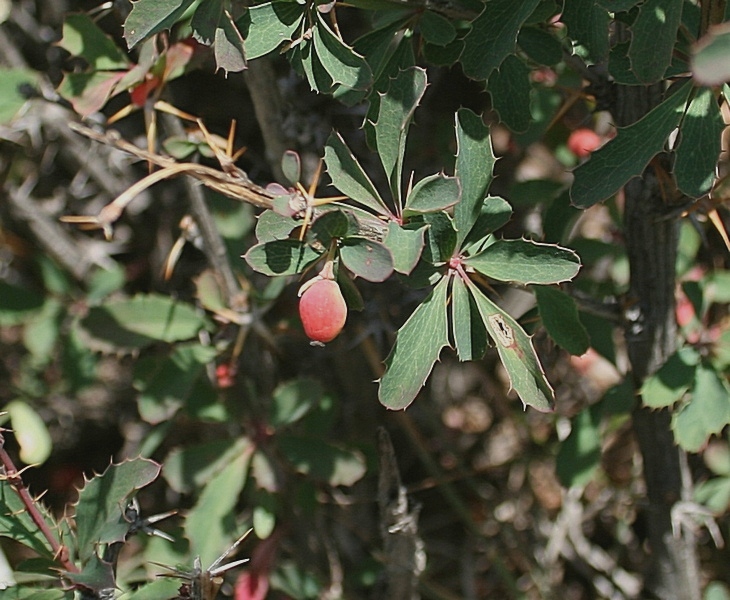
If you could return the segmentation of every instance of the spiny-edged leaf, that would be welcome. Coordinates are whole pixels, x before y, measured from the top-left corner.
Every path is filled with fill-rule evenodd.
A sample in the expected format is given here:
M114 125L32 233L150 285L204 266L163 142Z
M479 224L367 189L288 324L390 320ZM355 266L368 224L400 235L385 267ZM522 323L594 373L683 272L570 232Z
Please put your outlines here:
M123 541L129 530L129 523L124 517L125 504L135 492L155 480L159 474L161 466L155 462L142 457L117 464L111 464L101 475L97 475L87 482L80 492L75 512L76 531L80 558L84 561L95 553L96 544Z
M552 339L571 354L576 356L584 354L590 346L590 339L586 330L579 318L576 303L572 298L558 288L541 286L533 286L533 290L536 296L540 317L545 328Z
M466 263L482 274L499 281L506 281L524 284L536 283L545 285L570 280L578 273L581 265L578 255L572 250L555 245L536 242L524 239L516 240L497 240L477 255L467 258Z
M730 63L727 59L730 49L730 23L725 23L714 27L702 37L692 50L691 68L694 79L700 84L708 86L717 86L730 80Z
M193 306L179 301L171 297L154 294L141 294L131 298L108 300L98 306L91 307L85 317L79 321L80 330L90 347L103 351L128 351L137 350L159 342L169 343L194 338L206 325L206 318L197 312Z
M481 205L477 220L464 241L461 245L461 247L471 253L475 253L481 250L487 238L491 237L491 234L505 225L510 219L513 211L509 203L501 197L487 196Z
M364 456L358 451L345 448L323 440L319 437L308 437L283 434L277 438L277 447L286 459L297 471L318 481L325 482L332 486L350 486L362 478L366 472L366 465Z
M246 58L251 60L269 53L278 48L283 42L292 40L300 22L304 16L305 7L299 3L274 1L249 7L236 23L245 41L244 45Z
M235 72L240 72L247 68L244 46L244 41L241 33L229 13L224 13L221 18L219 25L216 29L213 45L214 55L216 63L216 69L222 69L224 73Z
M433 11L427 10L422 13L419 23L421 35L428 43L440 46L444 46L454 41L456 34L456 30L453 24L443 16Z
M274 391L269 407L268 424L275 428L290 424L299 420L314 407L318 404L323 393L322 385L314 379L300 378L279 385Z
M449 260L453 255L456 245L456 234L451 217L446 212L439 212L435 213L429 213L419 216L420 221L427 223L429 226L426 232L426 243L423 254L423 258L432 264L440 264Z
M567 26L570 36L588 49L592 59L597 62L602 62L607 58L609 51L609 27L611 18L607 10L593 0L565 0L560 20Z
M254 270L269 276L284 275L293 275L301 272L310 264L319 258L320 254L306 243L297 240L283 239L258 244L250 248L243 257Z
M629 51L632 69L640 81L645 84L654 83L662 79L667 68L671 61L678 29L681 19L683 0L647 0L640 5L638 16L631 27L632 35Z
M200 444L173 449L167 456L163 463L163 476L171 488L178 493L188 494L207 484L209 480L227 464L242 454L252 454L254 447L248 438L242 437L235 439L221 439Z
M292 65L299 67L305 76L312 90L319 93L329 93L333 92L336 85L332 78L322 64L317 51L312 42L303 42L294 48L291 54L291 58Z
M571 229L576 220L582 212L579 209L571 204L569 190L566 189L559 195L551 200L547 200L543 215L543 241L550 243L561 243L569 238Z
M390 251L393 257L393 268L398 272L407 275L414 269L422 253L425 244L424 237L427 225L423 224L409 224L404 226L400 226L396 223L392 221L388 224L388 232L384 242Z
M685 450L691 452L697 452L703 448L711 435L720 433L730 421L730 390L727 384L710 365L700 364L695 371L693 388L691 398L688 403L677 412L673 413L672 426L677 443Z
M423 68L412 67L401 72L391 81L387 91L379 96L379 108L378 117L374 125L377 148L380 159L390 183L391 192L396 199L401 197L400 192L403 156L407 131L415 110L425 92L427 81L426 72Z
M486 329L477 307L463 280L459 277L454 277L452 287L452 334L458 356L461 361L479 360L484 354L489 344Z
M581 208L587 208L613 195L632 178L641 175L649 162L654 156L663 150L667 139L680 122L692 86L685 82L674 94L652 110L641 119L629 126L618 130L617 136L592 154L591 158L574 171L575 178L571 190L572 203Z
M96 553L92 553L84 565L80 572L65 573L64 576L71 582L93 592L97 592L97 597L101 596L103 597L115 588L115 579L113 565L109 562L102 560Z
M483 122L481 117L468 109L462 108L456 112L456 126L457 152L455 173L461 184L461 200L454 209L454 222L457 232L457 246L460 246L479 217L492 177L493 168L496 161L492 146L489 129Z
M191 20L191 25L194 39L205 45L211 45L215 38L216 31L223 16L224 12L224 4L225 0L207 0L197 6Z
M642 85L642 83L634 72L629 54L630 42L627 41L616 44L610 50L608 65L610 76L618 83L629 85ZM662 78L666 79L685 75L690 68L687 62L679 52L671 55L671 63L665 71Z
M458 203L461 196L461 187L458 179L440 173L423 178L416 184L408 195L404 206L403 215L407 216L417 213L431 213L446 209Z
M340 258L343 264L354 274L368 281L375 282L385 281L393 272L393 257L385 245L363 237L351 236L344 239L340 248Z
M721 148L721 135L725 127L718 103L712 90L708 88L699 88L690 103L681 125L679 143L675 152L675 161L673 169L677 185L681 191L689 196L697 198L707 193L710 189L715 178L715 172Z
M130 49L147 37L169 28L180 19L188 8L193 4L194 0L138 0L132 3L132 9L124 24L124 36Z
M24 506L17 493L6 479L0 479L0 537L6 537L31 549L39 555L48 559L52 559L54 555L49 543L30 516ZM38 507L43 519L52 531L57 527L53 519L39 502Z
M521 28L518 38L518 44L531 60L539 64L551 66L556 64L562 60L563 56L563 51L561 43L556 37L547 31L538 27L531 26Z
M50 455L52 448L52 441L48 429L40 415L27 403L21 400L13 400L5 405L3 410L7 412L11 422L13 434L20 448L19 455L21 460L26 464L39 465L45 462Z
M428 377L443 348L449 345L448 333L447 306L448 278L442 278L430 294L418 307L398 332L395 344L385 362L386 370L381 380L378 394L380 402L387 408L394 410L404 409L411 404Z
M195 385L205 374L206 367L216 356L216 348L193 343L176 345L170 356L162 360L158 357L146 357L136 362L135 369L135 387L140 392L137 401L138 409L142 419L151 424L156 424L171 418L193 393L199 392Z
M321 13L317 11L318 23L313 32L313 40L316 51L323 66L335 83L356 90L365 90L372 84L372 73L369 66L363 57L355 53L353 49L344 44L329 28Z
M341 192L357 203L382 215L390 215L389 211L370 179L354 157L339 133L333 132L330 136L325 147L324 160L333 185Z
M209 566L225 551L238 536L238 530L235 517L235 508L240 494L246 481L251 454L245 453L235 457L209 481L202 491L195 506L188 512L184 526L186 537L190 540L192 553L200 558L202 564Z
M600 464L602 435L600 431L601 411L594 405L584 409L574 417L572 421L570 434L560 446L556 461L556 473L562 485L567 488L585 485L592 479Z
M554 393L545 376L544 372L535 352L531 339L514 319L485 296L472 282L468 280L469 290L474 298L488 333L495 343L501 360L509 376L512 387L519 396L524 405L528 405L540 411L552 411L554 399Z
M695 372L700 361L698 352L690 347L684 347L670 356L665 363L652 375L645 380L641 389L642 402L646 406L653 408L669 407L680 400L690 388L694 380Z
M64 21L62 38L58 45L68 51L71 55L83 58L93 70L123 70L129 68L129 61L126 56L118 47L111 38L107 36L91 18L84 13L68 15Z
M515 51L518 33L521 27L538 5L540 0L523 0L517 3L512 0L492 0L487 3L479 17L473 21L471 30L465 39L465 46L460 59L464 72L468 77L479 80L488 79L494 69L498 67L507 56Z
M530 80L531 71L524 62L514 55L508 55L497 70L493 71L489 78L488 87L492 100L492 105L499 115L501 121L514 132L523 133L527 131L531 122L531 114L530 110L532 86Z

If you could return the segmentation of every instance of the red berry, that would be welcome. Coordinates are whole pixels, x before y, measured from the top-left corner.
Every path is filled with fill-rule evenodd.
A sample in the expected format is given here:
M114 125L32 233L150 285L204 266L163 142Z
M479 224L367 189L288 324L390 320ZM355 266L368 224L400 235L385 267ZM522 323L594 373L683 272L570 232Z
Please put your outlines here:
M300 299L299 306L300 317L306 334L311 340L322 343L329 342L337 336L344 326L347 316L347 306L338 285L334 280L326 279L317 279L305 287Z
M580 128L573 131L570 135L567 142L567 147L573 154L579 158L584 158L588 156L597 148L601 145L601 137L592 130L587 128Z
M231 365L227 363L223 363L216 366L216 377L218 388L224 389L232 387L235 383L236 369Z

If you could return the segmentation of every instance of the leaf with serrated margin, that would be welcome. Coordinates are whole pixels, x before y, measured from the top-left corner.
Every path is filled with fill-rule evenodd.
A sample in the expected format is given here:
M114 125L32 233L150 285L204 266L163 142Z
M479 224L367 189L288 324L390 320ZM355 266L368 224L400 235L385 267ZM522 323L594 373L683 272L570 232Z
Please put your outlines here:
M615 194L632 178L641 175L652 158L663 150L668 137L680 122L692 87L689 82L685 82L676 92L638 121L624 128L618 130L617 136L592 154L590 159L575 170L571 194L573 204L581 208L587 208Z
M53 558L53 551L48 541L28 513L18 494L12 487L7 479L0 479L0 537L6 537L31 549L39 555L48 559ZM43 506L38 504L43 519L51 530L55 530L57 526Z
M518 133L523 133L527 131L531 122L531 114L530 110L532 86L530 80L531 71L522 60L511 54L502 63L499 68L490 75L488 85L488 90L492 99L492 106L498 113L501 121L512 131Z
M403 157L408 126L411 122L416 108L425 92L427 81L425 69L413 67L402 71L391 81L387 91L379 95L379 108L377 122L373 123L377 148L380 159L390 184L390 188L394 198L401 199L401 185Z
M444 210L458 203L461 196L461 188L458 179L440 173L423 178L416 184L408 195L404 206L403 215L406 216L421 213L431 213Z
M609 73L616 83L627 85L642 85L633 69L629 55L630 42L629 41L616 44L611 48L609 56L608 65ZM671 56L671 63L664 73L662 79L668 79L684 76L689 69L689 65L682 55L678 53Z
M672 426L676 440L680 447L690 452L698 452L704 447L711 435L720 433L730 421L730 389L727 384L710 365L702 363L696 368L691 398L680 410L673 413Z
M641 83L648 84L660 81L671 62L679 25L681 20L683 0L647 0L640 5L638 16L631 27L632 37L629 49L629 57L631 61L632 69Z
M222 69L225 73L232 72L240 72L247 68L244 46L244 41L241 33L228 13L222 16L219 26L216 29L213 47L216 64L216 69Z
M515 51L519 30L538 5L541 0L523 0L519 3L512 0L492 0L485 5L483 11L472 24L472 28L465 38L465 46L460 59L465 74L472 79L481 80L488 79L493 70L497 68L507 56Z
M593 0L565 0L560 20L567 26L570 36L588 49L591 57L595 62L602 62L608 57L609 49L609 27L611 18L607 10L602 7Z
M387 408L394 410L404 409L411 404L428 377L443 348L449 345L448 332L447 305L448 278L442 278L430 294L418 307L398 332L395 344L385 362L386 370L380 381L378 396L381 403Z
M692 385L697 367L700 361L700 356L694 348L686 347L680 349L669 357L665 363L653 374L644 381L641 390L642 405L652 408L658 408L669 407L682 399Z
M252 60L275 50L284 42L292 40L304 15L305 7L299 3L274 1L249 7L243 15L237 19L236 23L243 36L246 59Z
M384 245L364 237L353 236L343 239L339 252L342 263L354 274L368 281L375 282L385 281L393 272L393 259L389 249Z
M556 343L573 355L579 356L585 353L590 345L590 339L586 329L580 320L576 304L573 298L557 288L541 286L533 286L533 290L535 294L541 320L547 332Z
M452 285L452 335L456 350L460 360L465 361L477 360L483 357L489 344L486 329L474 300L463 280L459 277L454 277Z
M333 132L330 136L325 147L324 160L329 175L332 181L332 185L355 202L384 216L389 216L390 212L375 187L338 132Z
M224 0L207 0L200 4L196 8L191 20L191 25L194 39L202 44L210 46L215 39L216 31L223 16L224 4Z
M473 282L466 281L488 333L495 343L501 360L510 378L511 386L519 396L523 403L543 412L551 411L554 403L554 393L546 378L529 336L514 319L485 296Z
M485 243L492 233L508 223L512 214L512 208L508 202L501 197L491 196L487 196L481 205L476 222L460 247L469 254L474 254L480 251L484 247Z
M427 225L423 224L408 224L402 227L396 223L391 221L388 225L388 232L384 242L392 254L394 263L394 269L398 272L404 274L410 274L415 267L422 253L425 244L424 235L426 231Z
M138 0L132 3L132 9L124 24L124 36L130 49L144 39L154 34L169 28L177 22L194 2L194 0Z
M690 197L698 198L709 191L715 179L715 173L721 149L721 136L725 126L715 94L708 88L699 88L695 96L691 101L680 127L679 143L676 149L673 170L678 188Z
M96 550L97 544L123 541L129 530L130 523L124 519L124 512L127 501L136 491L146 486L156 479L160 472L161 466L155 462L141 457L118 464L111 464L103 473L87 481L80 492L75 512L76 532L80 558L85 562Z
M456 126L457 152L455 173L461 184L461 200L454 209L454 223L457 230L457 247L460 247L477 220L493 176L493 168L496 161L492 146L489 129L483 122L481 117L468 109L462 108L456 112Z
M581 264L578 255L572 250L555 245L520 239L516 240L497 240L478 254L466 259L465 264L473 268L480 273L495 280L525 284L551 284L571 280L579 271Z
M344 44L329 28L321 13L317 12L318 18L318 25L314 28L313 37L314 46L324 69L328 72L334 83L356 90L364 90L371 86L373 78L370 68L363 57L355 53L353 49Z
M319 258L320 254L304 242L290 239L282 239L258 244L250 248L244 257L248 264L256 271L271 276L296 274L301 272L310 264Z

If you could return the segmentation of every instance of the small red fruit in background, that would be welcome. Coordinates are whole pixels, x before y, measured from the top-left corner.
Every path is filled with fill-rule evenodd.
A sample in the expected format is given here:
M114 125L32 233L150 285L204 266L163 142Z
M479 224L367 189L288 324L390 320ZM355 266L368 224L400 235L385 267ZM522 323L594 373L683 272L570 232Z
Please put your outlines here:
M600 146L602 142L601 137L592 130L587 128L579 128L570 133L567 143L567 147L573 154L579 158L584 158L590 155L594 150Z
M215 370L217 385L220 389L224 389L232 387L235 383L236 368L228 363L222 363L217 365Z
M331 341L339 334L344 326L347 316L347 306L337 283L332 279L318 277L308 282L300 289L299 313L305 332L309 338L315 342L324 343Z

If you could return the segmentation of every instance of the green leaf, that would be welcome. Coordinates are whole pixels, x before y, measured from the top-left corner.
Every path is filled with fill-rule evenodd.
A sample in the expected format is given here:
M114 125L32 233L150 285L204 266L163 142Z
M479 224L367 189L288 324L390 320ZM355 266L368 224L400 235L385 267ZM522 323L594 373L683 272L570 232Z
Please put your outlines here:
M711 435L720 433L730 421L730 390L725 380L720 378L717 372L708 365L702 364L696 368L691 400L678 411L673 414L672 427L677 443L688 452L699 452L706 444L708 439Z
M124 36L130 49L147 37L169 28L182 18L185 13L195 0L138 0L132 4L132 9L124 24Z
M496 159L493 152L489 129L483 122L482 118L468 109L462 108L456 112L457 155L455 173L461 184L461 200L454 209L454 221L457 232L457 247L461 245L478 219L491 182L493 169Z
M200 557L202 565L211 565L231 544L239 536L235 516L235 508L240 494L246 482L251 453L244 453L235 457L205 485L195 506L188 512L184 526L186 537L190 540L192 553Z
M385 362L386 370L380 381L378 396L381 403L387 408L394 410L404 409L411 404L428 377L443 348L449 345L447 315L447 302L448 278L442 278L426 299L419 305L411 316L399 330L393 347Z
M452 285L452 332L456 350L461 361L477 360L483 357L489 344L486 329L474 300L469 292L465 283L460 277L454 277Z
M101 109L106 103L109 98L116 90L117 86L124 76L124 71L102 71L87 73L66 73L58 89L59 94L70 102L76 112L85 117Z
M632 8L644 0L598 0L598 4L602 6L607 10L615 13L628 11Z
M13 400L5 405L3 410L7 412L10 418L13 433L20 448L19 455L21 460L27 465L39 465L45 462L52 452L52 441L48 430L42 418L29 404L21 400Z
M694 79L703 86L717 86L730 80L730 66L727 57L730 52L730 23L725 23L715 26L699 40L693 49L691 61L691 68Z
M576 304L573 299L558 288L538 286L532 288L536 296L541 320L551 338L560 346L573 355L579 356L585 353L590 345L590 339L586 330L579 318Z
M531 115L530 108L531 100L530 96L532 88L530 80L531 71L522 60L513 55L508 55L496 71L489 76L488 90L492 99L492 106L498 113L501 121L514 132L523 133L527 131L531 122Z
M224 6L225 0L206 0L198 5L192 17L191 24L194 39L201 43L208 46L212 45L215 39L216 31L223 16Z
M278 48L283 42L292 40L297 29L304 16L304 6L295 2L285 2L275 1L249 7L246 11L236 22L244 40L245 55L249 61L269 53Z
M155 480L160 472L160 465L153 461L140 458L108 466L103 474L95 476L87 482L80 492L75 514L77 545L80 557L84 561L95 555L96 545L123 541L129 530L130 524L124 517L125 504L135 492Z
M363 237L351 236L344 239L340 248L339 253L342 264L354 274L368 281L375 282L385 281L393 272L393 257L385 245Z
M195 387L199 380L205 377L206 366L215 359L217 352L215 348L194 343L177 345L169 356L161 361L159 357L150 357L139 360L135 366L135 387L140 393L137 399L138 411L143 420L153 425L171 419L194 393L201 391Z
M27 101L27 97L21 92L21 86L27 86L33 89L38 84L39 78L39 74L31 69L19 68L12 69L4 68L0 68L0 86L4 92L0 95L0 124L4 124L10 122Z
M720 515L725 513L730 505L730 477L725 476L713 478L699 483L696 487L694 493L694 500L699 503L705 506L716 515ZM728 600L728 595L719 597ZM708 600L709 596L706 594L704 598Z
M222 69L226 74L229 72L240 72L247 68L244 46L244 41L241 33L229 14L224 14L221 18L219 25L215 31L215 36L213 45L214 55L216 62L216 69Z
M632 35L629 51L632 69L640 82L647 84L654 83L660 81L671 62L679 25L681 20L683 0L647 0L640 5L638 16L631 27Z
M7 479L0 479L0 537L6 537L31 549L39 555L48 559L54 558L54 553L48 541L28 513L18 495L17 491L13 489ZM44 507L39 502L39 509L43 519L51 531L58 530L54 520Z
M91 307L86 316L80 320L81 331L90 347L103 351L128 351L141 349L158 342L170 343L194 338L206 325L206 320L193 306L178 301L170 297L153 294L141 294L129 299L120 299L108 300L99 306Z
M268 494L260 490L256 495L256 505L253 510L252 519L252 526L256 537L260 540L265 540L270 536L274 529L276 522L276 496L273 494Z
M485 80L489 78L493 70L497 68L508 55L514 53L520 28L539 4L539 0L524 0L518 3L513 0L492 0L485 4L484 9L477 19L473 21L471 30L465 38L465 46L460 60L465 74L472 79Z
M504 226L510 220L512 213L512 208L509 203L500 197L487 196L481 205L479 215L476 221L461 247L470 252L477 252L481 250L486 239L490 234Z
M458 179L440 173L423 178L416 184L408 195L404 206L403 215L408 216L419 213L431 213L444 210L458 203L461 196L461 188Z
M333 185L341 192L357 203L372 210L376 213L386 216L390 215L390 211L385 204L373 184L352 154L339 133L333 132L330 136L325 147L324 160Z
M565 0L561 17L561 21L567 26L570 37L586 47L593 61L599 63L605 61L609 52L609 27L611 20L609 13L593 0Z
M379 156L385 172L389 179L391 191L394 197L400 199L402 166L407 130L416 108L425 92L427 80L425 70L420 68L412 67L401 72L396 78L391 80L387 91L379 96L379 110L377 120L374 124L376 143Z
M80 572L65 573L64 575L69 581L94 593L98 596L103 596L102 591L107 593L115 588L115 578L112 564L101 559L96 553L92 553L87 560ZM124 524L129 527L128 523Z
M482 274L499 281L507 281L524 284L551 284L571 280L580 270L580 259L574 251L558 246L521 239L519 240L498 240L479 253L466 259L465 263Z
M490 300L469 279L467 283L490 337L494 340L501 360L509 376L512 387L519 396L523 403L543 412L552 410L554 399L554 393L546 378L533 346L530 338L515 320Z
M425 10L421 15L419 22L420 31L423 38L426 42L439 46L445 46L453 41L456 36L456 30L454 26L448 19L436 12L429 10Z
M222 439L186 447L173 449L167 456L163 462L163 475L169 486L175 491L182 494L188 494L206 485L215 474L221 471L224 466L237 459L240 455L253 453L254 446L248 438L242 437L235 439Z
M662 366L652 375L645 380L641 389L641 396L644 405L653 408L669 407L680 400L690 388L694 380L696 371L700 358L697 352L692 347L685 347L672 354Z
M301 179L301 160L299 154L292 150L286 150L282 156L281 163L282 172L290 184L294 185Z
M327 442L317 437L310 437L287 435L281 434L278 439L278 448L287 461L293 465L297 472L311 477L316 480L325 482L332 486L351 486L363 477L366 472L365 458L360 452L344 448L338 445Z
M269 276L284 275L293 275L301 272L310 264L319 258L320 254L304 242L290 239L282 239L258 244L250 248L243 257L254 270Z
M277 240L286 240L294 229L300 225L299 221L291 217L282 215L273 210L265 210L257 219L255 231L257 240L262 243L271 242Z
M93 70L126 70L131 66L128 59L111 38L105 34L93 20L84 13L68 15L64 21L62 38L57 44L68 51L71 55L83 58Z
M594 405L583 410L573 418L570 433L560 446L556 461L556 473L562 485L567 488L575 486L583 486L591 481L600 464L602 438L600 429L601 411Z
M385 244L390 251L393 258L393 266L394 270L405 275L410 274L415 267L422 253L425 244L424 237L427 225L415 223L406 225L402 227L392 220L388 225L388 232L384 241Z
M332 241L336 239L346 237L350 229L350 220L343 211L335 209L326 211L320 215L312 222L311 231L319 242L325 247L329 247Z
M610 50L608 67L610 74L617 83L628 85L643 85L637 76L633 69L630 56L629 57L630 41L615 44ZM672 54L671 59L671 63L665 71L663 75L664 79L683 76L688 72L689 66L686 60L679 54Z
M590 159L574 171L574 182L571 189L572 203L581 208L587 208L613 195L632 178L641 175L651 159L663 150L668 137L680 122L688 97L693 87L685 82L674 94L652 110L640 120L627 127L618 129L618 135L592 154Z
M712 90L708 88L699 88L690 103L681 125L679 143L675 152L675 161L673 169L678 188L689 196L697 198L707 193L715 180L715 172L721 149L721 136L725 126L716 98Z
M269 406L268 424L275 429L297 422L319 403L323 390L320 383L314 379L300 378L279 385L274 391L271 404Z
M171 599L179 596L180 581L174 578L164 577L143 585L130 592L127 593L122 596L123 600L156 600Z
M453 256L456 246L456 234L451 217L446 212L438 212L436 213L427 213L419 216L418 218L429 225L426 231L426 244L422 255L424 259L432 264L438 265L446 262Z
M518 44L531 60L539 64L550 66L557 64L563 59L563 50L560 41L553 35L547 31L539 27L530 26L521 28L518 38Z
M356 90L365 90L372 85L373 78L369 66L363 57L355 53L353 49L344 44L329 28L321 13L317 10L318 23L313 32L313 41L316 52L324 68L335 83Z

